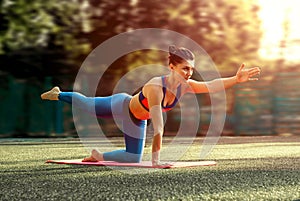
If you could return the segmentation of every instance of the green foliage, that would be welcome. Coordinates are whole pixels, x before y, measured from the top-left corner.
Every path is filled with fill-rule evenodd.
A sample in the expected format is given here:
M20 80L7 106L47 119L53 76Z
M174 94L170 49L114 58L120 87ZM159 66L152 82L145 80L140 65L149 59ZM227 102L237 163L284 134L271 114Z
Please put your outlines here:
M90 33L87 33L87 39L94 49L98 45L111 37L117 34L127 31L131 29L135 23L135 18L137 18L134 5L129 1L116 1L104 0L100 1L96 0L90 0L88 4L86 0L86 2L84 10L87 15L89 20L89 24L88 28Z
M168 22L170 29L175 30L190 37L202 46L212 58L219 68L221 70L235 70L237 65L244 61L248 61L253 59L253 55L256 55L259 44L260 35L259 31L259 23L256 14L257 9L253 2L254 1L226 1L222 0L212 1L205 1L201 2L196 0L195 1L191 0L182 3L179 7L181 7L181 12L175 7L178 7L177 3L173 2L173 9L169 8L171 11L169 19L174 19Z
M211 0L205 7L207 11L205 17L209 26L210 33L204 34L204 41L202 42L204 47L221 69L228 70L236 69L237 65L243 62L250 63L254 63L257 59L257 52L259 48L260 36L261 36L259 20L257 14L258 8L254 1L229 1L219 0L214 4Z
M3 0L1 3L0 17L2 22L0 28L0 58L2 65L1 69L9 72L18 77L38 76L41 77L49 75L62 74L70 73L70 69L76 65L76 58L90 50L89 45L81 36L84 32L83 28L83 24L86 20L82 13L82 9L78 0L69 1L67 0L53 0L49 1L33 0L29 2L24 0Z
M68 51L73 50L75 52L80 50L80 45L76 39L77 35L82 31L82 24L85 19L80 15L80 6L79 2L75 0L71 2L66 0L54 0L48 1L36 0L29 2L22 0L17 0L13 1L7 0L3 0L1 7L1 17L4 23L1 23L1 36L0 34L1 53L9 53L13 51L28 48L47 47L51 45L55 45L64 47L64 49Z
M143 28L160 28L172 30L188 36L202 46L209 54L220 69L228 71L236 70L240 63L244 62L251 64L257 62L257 52L259 45L261 33L259 20L257 15L258 7L255 0L247 1L238 1L232 0L228 1L222 0L209 1L187 0L180 2L174 0L160 1L156 0L148 1L136 0L138 1L114 1L104 0L100 2L94 1L90 1L91 18L92 29L90 41L94 47L110 37L122 32L134 29ZM140 56L135 52L135 60L129 59L131 65L135 65L141 62L146 62L150 58L143 59L142 52ZM151 61L162 63L165 57L159 57ZM128 66L127 70L131 69Z
M53 74L58 71L64 74L69 73L71 68L76 71L88 52L109 38L123 32L140 28L161 28L176 31L189 37L201 45L209 54L220 70L234 71L241 62L255 63L261 34L259 30L259 20L257 14L258 8L255 0L248 1L222 0L209 1L187 0L179 2L175 0L160 1L156 0L149 1L137 0L128 1L94 0L53 0L49 1L35 0L28 1L22 0L3 0L1 4L0 17L1 21L0 30L0 54L5 55L8 65L17 58L22 63L13 63L14 68L20 69L25 63L29 65L28 71L33 71L37 69L48 74ZM120 76L138 64L143 63L165 63L165 56L160 56L150 61L149 57L144 58L142 52L136 52L134 56L124 57L119 62L115 62L109 73ZM125 67L119 70L120 63ZM6 70L10 71L7 66Z

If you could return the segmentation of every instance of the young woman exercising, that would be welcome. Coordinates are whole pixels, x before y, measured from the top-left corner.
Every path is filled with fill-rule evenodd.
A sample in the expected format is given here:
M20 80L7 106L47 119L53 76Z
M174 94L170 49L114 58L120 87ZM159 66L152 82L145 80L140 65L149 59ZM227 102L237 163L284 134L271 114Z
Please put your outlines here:
M172 109L177 103L179 98L186 93L203 93L216 92L233 86L238 83L246 82L250 80L258 80L252 76L260 74L260 68L256 67L244 69L245 65L241 65L235 76L217 79L206 82L202 82L190 79L193 73L194 67L194 56L191 51L183 47L179 48L170 45L169 50L169 64L170 72L168 75L153 78L145 84L140 92L133 96L123 93L116 94L106 97L88 97L76 92L61 92L58 87L54 87L49 91L42 94L41 98L47 100L58 100L73 104L83 110L93 113L95 112L98 117L114 117L122 120L122 131L124 135L126 150L118 150L110 152L101 153L97 150L92 150L91 156L82 160L91 162L102 161L110 161L136 163L141 161L146 137L146 132L147 120L151 118L153 123L154 132L154 136L152 140L152 166L160 165L159 159L159 155L162 145L162 138L164 131L163 115L162 113Z

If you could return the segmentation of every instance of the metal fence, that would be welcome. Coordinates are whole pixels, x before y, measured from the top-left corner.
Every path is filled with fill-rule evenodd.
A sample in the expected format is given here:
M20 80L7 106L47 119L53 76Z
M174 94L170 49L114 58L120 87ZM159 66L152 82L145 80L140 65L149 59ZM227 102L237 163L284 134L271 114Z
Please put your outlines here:
M294 72L290 73L278 73L275 75L259 81L237 85L230 92L228 98L232 100L233 107L228 112L225 124L226 132L232 135L269 135L285 133L300 134L300 92L299 88L300 84L300 72ZM0 137L10 137L23 136L42 137L57 136L55 137L70 136L76 136L76 132L73 121L72 113L72 109L70 105L57 101L41 101L40 94L44 91L52 87L52 79L48 78L39 84L34 80L24 80L16 79L10 76L0 76ZM210 119L209 101L207 101L207 95L199 95L198 97L201 114L201 120L199 128L199 135L205 135L205 131L209 127ZM168 121L166 127L166 132L173 133L177 131L180 120L180 110L173 110L168 115ZM99 120L99 124L107 135L119 135L120 133L114 126L113 120Z
M43 101L40 99L40 95L45 89L49 89L52 84L51 78L45 79L42 88L40 82L34 79L16 79L11 76L1 76L0 99L0 137L6 137L29 136L35 137L42 136L58 136L71 135L74 131L74 127L70 121L71 117L71 107L58 101Z
M265 134L282 134L286 133L293 134L300 134L300 91L299 87L300 83L300 72L286 72L282 73L278 73L268 79L249 84L241 85L237 86L235 92L235 132L237 135L242 134L250 135Z
M266 135L274 133L273 124L273 107L272 102L274 94L273 94L271 85L271 81L261 80L254 83L247 83L236 86L234 92L234 131L236 135L249 135L266 134Z
M300 87L299 89L300 83L300 73L279 73L275 78L273 83L274 87L273 89L274 93L273 103L273 114L274 112L273 128L275 133L295 133L300 134Z

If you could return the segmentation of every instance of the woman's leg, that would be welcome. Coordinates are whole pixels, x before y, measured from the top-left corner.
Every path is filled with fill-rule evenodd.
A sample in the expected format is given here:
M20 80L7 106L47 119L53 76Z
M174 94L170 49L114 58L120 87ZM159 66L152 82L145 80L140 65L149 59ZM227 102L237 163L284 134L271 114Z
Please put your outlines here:
M51 90L46 92L41 95L41 98L45 100L58 100L71 104L75 105L76 107L85 111L89 113L97 115L99 117L111 117L113 116L117 118L121 116L122 117L123 108L123 104L125 99L129 99L132 97L131 96L125 93L121 93L110 96L104 97L87 97L80 93L76 92L61 92L58 86L51 89Z
M137 163L141 161L143 153L146 136L146 131L147 121L134 119L133 121L128 115L127 119L123 119L123 129L126 148L126 150L118 150L110 152L107 152L103 153L103 156L104 160L109 161L126 162L133 163Z
M126 149L124 150L118 150L101 154L97 150L93 150L91 156L82 161L97 161L101 160L123 162L140 162L142 158L145 141L147 121L143 120L139 120L134 117L129 111L129 103L132 97L127 94L121 93L106 97L87 97L79 93L75 92L59 92L57 99L74 105L79 108L91 114L95 114L99 117L114 117L118 119L122 119L122 130L124 134ZM47 92L49 96L49 92Z
M102 97L87 97L77 92L60 92L58 98L60 100L67 103L72 104L77 108L82 109L82 110L91 114L94 114L99 117L112 117L112 96Z
M131 97L122 95L112 98L124 98L122 105L120 102L116 105L113 105L113 113L119 115L119 118L122 118L122 131L124 134L126 149L124 150L117 150L110 152L106 152L101 154L94 149L91 156L97 160L100 160L122 162L137 163L141 161L143 153L146 136L146 132L147 120L139 120L134 117L129 111L129 104ZM119 102L115 100L114 103Z
M53 87L51 90L41 94L41 98L45 100L58 100L71 104L75 105L76 107L81 109L92 114L96 114L98 116L108 116L110 117L112 113L111 110L111 97L87 97L77 92L61 92L59 88L60 87Z

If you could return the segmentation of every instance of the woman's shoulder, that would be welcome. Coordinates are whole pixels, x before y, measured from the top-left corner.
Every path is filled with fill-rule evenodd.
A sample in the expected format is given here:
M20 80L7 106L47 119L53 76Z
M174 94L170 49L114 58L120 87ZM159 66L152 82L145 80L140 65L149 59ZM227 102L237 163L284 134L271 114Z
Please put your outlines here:
M154 77L148 81L144 86L143 88L143 92L147 93L146 92L156 93L160 92L163 84L162 85L162 81L161 77Z
M148 81L145 85L161 85L162 81L161 76L157 77L154 77Z

